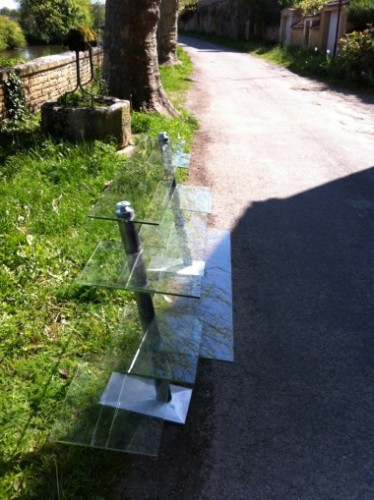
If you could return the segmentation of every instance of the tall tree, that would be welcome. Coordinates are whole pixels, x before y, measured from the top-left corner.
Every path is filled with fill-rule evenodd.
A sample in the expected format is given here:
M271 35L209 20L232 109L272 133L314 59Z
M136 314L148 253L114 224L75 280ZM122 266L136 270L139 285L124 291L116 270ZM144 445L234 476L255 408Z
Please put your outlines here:
M51 43L61 43L63 39L72 26L79 24L83 24L92 27L91 7L88 0L19 0L20 6L20 23L28 39L36 42Z
M24 35L21 28L17 22L5 16L0 15L0 50L12 49L26 46L26 41Z
M158 46L159 64L172 65L178 62L176 50L177 46L178 28L177 24L178 22L178 18L179 0L161 0L161 13L157 33Z
M106 0L106 13L104 43L104 73L107 81L109 94L118 98L130 100L133 109L159 113L171 116L177 116L177 112L169 101L162 86L159 73L156 32L160 16L160 0Z

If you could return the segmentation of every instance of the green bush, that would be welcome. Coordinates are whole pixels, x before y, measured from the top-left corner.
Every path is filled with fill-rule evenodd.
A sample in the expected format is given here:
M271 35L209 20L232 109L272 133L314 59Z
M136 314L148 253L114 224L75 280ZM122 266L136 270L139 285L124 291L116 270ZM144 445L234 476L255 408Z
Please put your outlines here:
M22 30L18 23L4 16L0 16L0 50L12 49L25 46L26 44L25 38Z
M348 11L348 19L353 25L356 30L362 30L366 28L368 24L374 24L374 4L373 0L352 0L349 6Z
M355 31L347 35L340 41L340 50L338 56L338 60L339 62L345 70L348 78L357 81L367 81L373 84L374 74L374 30L373 26L369 26L368 28L362 31Z

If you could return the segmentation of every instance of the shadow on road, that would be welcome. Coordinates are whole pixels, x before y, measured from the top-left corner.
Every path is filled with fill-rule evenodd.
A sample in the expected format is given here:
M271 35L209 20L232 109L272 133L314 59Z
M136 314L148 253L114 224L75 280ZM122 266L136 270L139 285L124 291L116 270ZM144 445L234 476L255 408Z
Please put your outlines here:
M270 482L265 471L272 469L271 491L277 491L280 498L326 498L367 498L374 493L374 436L373 429L374 335L373 294L374 262L374 167L283 200L277 199L253 204L239 222L232 235L236 313L234 317L240 330L237 340L236 360L241 366L248 393L246 416L249 423L247 441L251 462L253 492L258 494Z
M129 476L120 485L118 498L242 499L372 499L374 492L374 434L373 430L374 334L373 298L374 248L374 167L285 199L273 199L252 204L232 232L235 341L236 360L233 364L202 360L188 421L185 427L167 426L159 459L136 458Z

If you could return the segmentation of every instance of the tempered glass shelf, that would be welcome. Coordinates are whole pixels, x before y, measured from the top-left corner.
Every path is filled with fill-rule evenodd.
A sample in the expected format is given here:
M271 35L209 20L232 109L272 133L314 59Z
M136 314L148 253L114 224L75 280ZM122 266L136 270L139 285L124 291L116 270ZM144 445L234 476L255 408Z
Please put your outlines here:
M126 188L126 186L116 182L108 186L92 208L88 214L91 218L117 221L116 212L116 204L121 201L130 200L136 216L135 222L151 224L158 224L162 218L166 207L170 202L170 197L171 181L162 181L155 183L151 186L144 183L143 201L138 201L140 196L134 196L132 192Z
M158 141L158 137L145 137L137 143L137 150L144 158L148 160L153 159L163 160ZM190 154L184 152L185 141L180 139L168 142L171 149L172 157L172 164L174 168L188 168L190 160Z
M194 260L204 260L205 250L205 244L207 229L207 214L203 213L193 212L174 208L165 210L163 219L158 226L143 225L139 232L142 246L147 247L149 246L162 249L166 259L174 260L181 263L181 258L189 256Z
M193 297L199 297L202 277L204 273L205 264L204 260L207 225L207 218L206 214L185 211L177 209L165 210L163 222L158 226L142 226L140 233L143 251L141 255L126 256L122 244L111 241L101 241L77 280L79 284L100 286L138 291L172 294Z
M184 184L179 184L172 195L171 205L185 210L206 213L211 213L212 207L212 202L210 189L204 186L199 186Z
M196 316L202 323L202 334L199 357L225 361L234 361L233 335L232 288L231 265L230 232L213 228L209 228L207 236L205 273L202 285L201 296L199 301L181 297L170 297L159 295L154 299L154 305L158 315L161 311L166 314L171 313L176 314L184 312Z
M132 193L126 191L126 187L122 185L115 183L107 187L103 194L92 208L89 214L90 218L102 219L116 221L116 204L121 201L129 200L131 203L135 212L135 222L146 224L152 224L157 225L161 223L165 213L168 208L185 210L206 213L211 213L211 194L208 188L200 186L184 185L178 185L173 191L171 188L171 180L161 180L154 188L153 194L149 194L149 203L140 203L135 200L133 204Z
M163 414L166 410L166 404L168 396L168 383L162 382L163 386L156 386L156 381L140 377L123 376L122 361L113 357L105 356L86 356L82 361L72 382L62 409L53 427L50 439L54 441L70 444L146 455L157 456L161 439L163 420ZM150 404L156 405L159 412L159 418L150 417L133 410L137 410Z
M200 347L201 333L201 322L196 318L187 312L183 311L178 314L158 312L147 331L143 333L137 310L134 306L130 311L128 307L120 324L111 340L109 351L110 356L122 357L125 373L151 378L164 379L175 383L191 384L195 382Z
M165 266L171 263L168 257L164 261L160 253L160 248L148 247L143 247L143 254L134 256L130 260L125 254L122 244L111 241L101 241L82 272L77 278L76 283L82 285L87 285L121 289L150 293L160 293L199 298L200 294L202 276L198 274L189 274L197 270L191 269L190 262L171 268ZM145 279L145 272L148 278Z

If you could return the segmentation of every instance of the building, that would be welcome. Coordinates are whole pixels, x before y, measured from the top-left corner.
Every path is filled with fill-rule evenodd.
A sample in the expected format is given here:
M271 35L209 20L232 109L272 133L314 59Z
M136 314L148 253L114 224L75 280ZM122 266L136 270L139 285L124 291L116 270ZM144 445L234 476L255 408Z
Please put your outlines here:
M303 18L300 9L287 8L282 10L279 37L280 43L308 48L314 50L317 48L320 51L328 51L333 55L336 50L338 41L347 33L347 10L350 0L334 0L326 5L320 12L313 16L308 16Z

